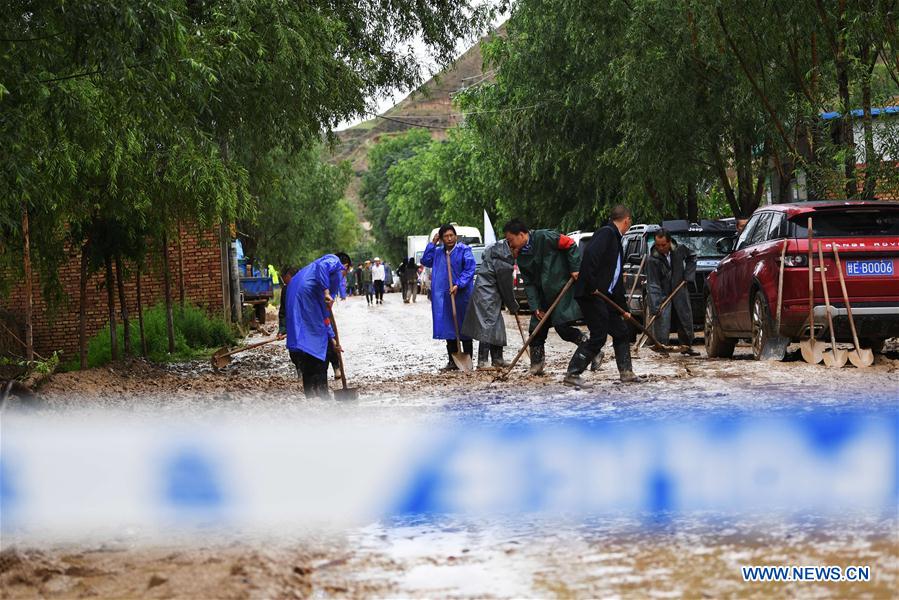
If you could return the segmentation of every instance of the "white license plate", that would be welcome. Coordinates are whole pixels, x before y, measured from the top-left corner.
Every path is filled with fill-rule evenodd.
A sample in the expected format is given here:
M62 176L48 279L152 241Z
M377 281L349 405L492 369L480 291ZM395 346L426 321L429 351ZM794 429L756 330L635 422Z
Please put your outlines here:
M854 260L846 261L846 275L850 277L885 276L894 276L894 263L890 258L885 260Z

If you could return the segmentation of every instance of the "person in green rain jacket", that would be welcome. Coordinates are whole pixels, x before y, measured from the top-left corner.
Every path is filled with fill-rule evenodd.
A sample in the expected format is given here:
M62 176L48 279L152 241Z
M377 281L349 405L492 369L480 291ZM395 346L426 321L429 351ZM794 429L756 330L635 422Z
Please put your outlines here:
M514 219L504 225L504 234L518 265L520 275L524 281L529 306L533 312L528 331L532 332L570 278L577 278L580 268L581 257L577 245L573 239L554 230L542 229L530 231L522 220ZM570 289L569 288L551 315L549 324L543 327L530 343L531 374L542 375L545 362L545 343L550 325L554 327L561 338L576 345L580 344L587 338L573 323L583 317ZM602 356L598 356L592 368L597 369Z

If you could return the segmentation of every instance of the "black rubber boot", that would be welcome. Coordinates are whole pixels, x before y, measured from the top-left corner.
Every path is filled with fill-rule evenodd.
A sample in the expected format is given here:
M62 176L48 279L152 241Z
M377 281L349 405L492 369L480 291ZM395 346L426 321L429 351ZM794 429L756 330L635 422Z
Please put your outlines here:
M614 350L616 362L622 382L636 382L640 380L633 372L630 350L630 344L626 341L614 344Z
M448 359L448 363L445 367L440 370L444 372L449 371L454 371L458 370L458 368L453 360L452 356L456 351L456 344L455 340L447 340L446 343Z
M604 354L601 350L599 353L594 356L590 364L590 371L593 372L598 371L601 367L604 358ZM579 348L583 347L589 339L589 334L582 334L581 339L579 343Z
M478 350L477 369L487 369L489 366L490 353L491 349L491 345L485 342L479 342Z
M508 367L509 363L504 360L503 353L503 347L499 345L490 345L490 353L492 361L492 366L498 368L504 368Z
M530 346L530 365L529 374L534 375L543 375L545 363L545 347L541 345L542 346Z
M592 388L593 384L584 380L581 375L592 362L593 356L583 345L576 350L570 361L563 383L578 388Z

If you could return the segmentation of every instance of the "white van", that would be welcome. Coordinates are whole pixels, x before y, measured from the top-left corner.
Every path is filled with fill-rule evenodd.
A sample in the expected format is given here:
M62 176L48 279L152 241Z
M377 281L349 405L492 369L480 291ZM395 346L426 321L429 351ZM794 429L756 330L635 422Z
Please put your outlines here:
M467 244L465 245L483 244L481 234L479 228L473 227L461 226L455 223L450 223L456 230L458 241ZM428 238L429 243L439 231L439 227L433 229Z

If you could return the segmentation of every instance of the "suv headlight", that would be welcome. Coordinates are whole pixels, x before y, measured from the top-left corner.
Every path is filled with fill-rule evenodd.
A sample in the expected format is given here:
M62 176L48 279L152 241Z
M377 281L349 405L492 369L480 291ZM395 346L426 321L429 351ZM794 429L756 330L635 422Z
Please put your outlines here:
M784 256L784 265L787 267L803 267L807 266L807 256L803 254L791 255L789 254Z

